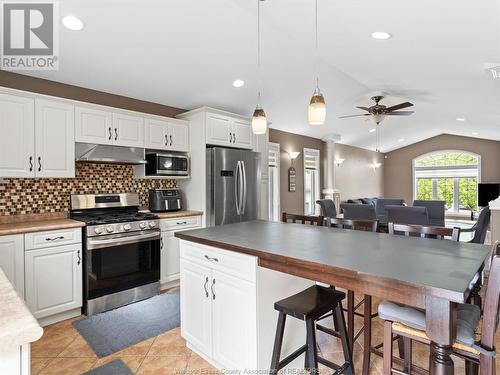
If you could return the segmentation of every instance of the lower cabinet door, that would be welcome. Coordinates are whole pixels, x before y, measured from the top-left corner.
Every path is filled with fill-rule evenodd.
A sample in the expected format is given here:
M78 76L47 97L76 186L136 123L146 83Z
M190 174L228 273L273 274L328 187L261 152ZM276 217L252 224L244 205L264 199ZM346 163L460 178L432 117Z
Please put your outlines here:
M212 358L226 369L256 369L257 364L256 351L257 342L256 311L256 287L253 283L213 270L211 283L212 313L212 331L213 339L212 348L213 352Z
M162 232L161 236L162 248L161 246L160 271L160 282L161 284L169 282L175 280L179 280L180 264L180 257L179 250L180 244L178 239L174 237L174 232Z
M181 293L181 334L187 341L206 356L211 358L211 344L212 331L211 322L212 318L210 285L211 275L211 269L186 260L181 259L180 266L181 285L180 289Z
M3 271L8 279L15 288L20 297L24 298L24 234L17 234L15 235L0 236L0 267Z
M41 318L77 308L82 306L82 251L81 244L70 245L36 250L30 250L25 252L25 278L26 300L28 306L33 314L37 318Z

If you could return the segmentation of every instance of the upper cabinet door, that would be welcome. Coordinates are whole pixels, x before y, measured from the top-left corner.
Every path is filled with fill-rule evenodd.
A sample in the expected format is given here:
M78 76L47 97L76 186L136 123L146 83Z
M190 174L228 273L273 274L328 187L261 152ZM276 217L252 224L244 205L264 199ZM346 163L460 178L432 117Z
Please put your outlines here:
M113 144L112 113L104 110L93 108L76 106L75 111L76 142L103 144Z
M34 100L29 98L4 94L0 94L0 177L14 177L25 178L34 176L34 165L35 161L34 148Z
M170 150L186 152L189 151L189 129L187 123L169 123L168 130L168 146Z
M113 145L132 147L144 147L144 121L142 117L119 113L113 113Z
M154 119L145 118L145 148L149 149L164 150L168 149L168 146L170 141L168 138L168 123L165 121Z
M252 149L253 145L253 134L251 128L251 124L247 121L235 119L233 121L233 145L236 147L243 148Z
M74 118L74 105L56 101L52 101L40 99L36 99L35 104L35 128L36 140L35 148L36 154L35 173L37 177L75 177Z
M218 115L208 113L206 121L206 143L212 145L219 145L228 146L232 145L232 121L229 117Z

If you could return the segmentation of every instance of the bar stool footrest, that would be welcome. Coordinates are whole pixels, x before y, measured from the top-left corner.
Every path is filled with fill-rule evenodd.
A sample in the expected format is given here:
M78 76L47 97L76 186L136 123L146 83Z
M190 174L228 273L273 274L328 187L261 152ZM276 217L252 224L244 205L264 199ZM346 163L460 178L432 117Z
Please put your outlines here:
M307 344L305 344L285 358L279 361L278 366L278 370L282 369L282 368L290 363L298 357L303 353L307 352Z
M322 357L318 356L318 363L320 363L336 371L332 374L341 374L351 366L350 362L346 362L342 365L338 365Z

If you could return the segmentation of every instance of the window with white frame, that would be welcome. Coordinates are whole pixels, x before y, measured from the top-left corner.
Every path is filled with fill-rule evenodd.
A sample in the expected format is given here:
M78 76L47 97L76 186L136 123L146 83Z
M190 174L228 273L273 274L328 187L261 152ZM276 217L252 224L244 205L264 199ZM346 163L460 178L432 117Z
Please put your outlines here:
M269 145L268 169L269 181L268 185L269 193L269 211L268 215L270 221L280 221L280 144L270 142Z
M319 214L319 208L315 201L320 199L320 150L314 149L304 148L304 211L305 215L315 215Z
M445 201L447 211L456 213L461 212L473 211L477 209L477 185L480 180L480 155L464 151L452 150L442 150L422 155L414 159L413 163L414 185L414 195L415 199L424 200L441 200Z

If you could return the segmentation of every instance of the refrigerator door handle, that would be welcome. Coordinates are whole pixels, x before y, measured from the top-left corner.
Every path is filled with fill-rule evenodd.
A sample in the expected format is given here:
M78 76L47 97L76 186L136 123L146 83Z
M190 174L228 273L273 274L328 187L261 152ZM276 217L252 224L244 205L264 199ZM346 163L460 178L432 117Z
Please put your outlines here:
M240 161L237 162L235 177L235 197L236 211L237 215L240 215L240 205L239 207L240 196L238 187L239 183L240 167Z
M242 199L242 205L241 203L242 211L242 215L246 214L245 213L247 197L247 185L246 172L245 165L244 161L241 161L242 175L243 186Z

